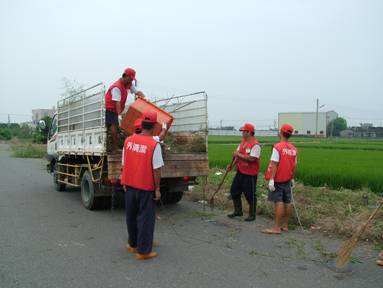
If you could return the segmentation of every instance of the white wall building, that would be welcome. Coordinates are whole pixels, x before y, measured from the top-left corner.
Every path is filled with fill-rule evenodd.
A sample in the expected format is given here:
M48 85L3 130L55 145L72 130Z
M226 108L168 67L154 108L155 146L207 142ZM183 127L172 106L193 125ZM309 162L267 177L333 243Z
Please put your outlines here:
M279 129L285 122L291 124L294 128L294 134L297 135L315 136L316 130L316 122L317 116L316 112L286 112L278 114L278 125ZM322 137L326 137L327 133L327 124L338 117L338 113L334 111L330 111L326 112L318 112L318 135Z

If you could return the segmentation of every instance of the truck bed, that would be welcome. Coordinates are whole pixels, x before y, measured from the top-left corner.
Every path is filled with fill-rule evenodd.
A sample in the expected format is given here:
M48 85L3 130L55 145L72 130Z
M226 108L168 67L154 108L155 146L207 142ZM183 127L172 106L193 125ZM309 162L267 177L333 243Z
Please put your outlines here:
M208 157L207 153L176 153L172 154L164 154L164 160L165 164L161 171L161 178L174 178L187 176L191 177L195 177L208 174ZM114 180L120 180L121 170L121 152L114 154L107 154L108 166L108 178Z

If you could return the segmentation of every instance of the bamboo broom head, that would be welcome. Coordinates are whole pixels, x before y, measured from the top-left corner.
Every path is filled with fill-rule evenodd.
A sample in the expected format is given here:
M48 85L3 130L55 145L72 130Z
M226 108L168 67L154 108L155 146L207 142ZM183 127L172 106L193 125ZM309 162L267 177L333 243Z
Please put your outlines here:
M364 224L360 226L356 233L348 240L344 242L339 251L338 254L336 261L336 268L341 269L345 267L348 263L350 259L353 250L357 243L358 243L359 239L364 232L368 226L369 224L376 215L378 211L382 206L383 204L383 200L382 200Z

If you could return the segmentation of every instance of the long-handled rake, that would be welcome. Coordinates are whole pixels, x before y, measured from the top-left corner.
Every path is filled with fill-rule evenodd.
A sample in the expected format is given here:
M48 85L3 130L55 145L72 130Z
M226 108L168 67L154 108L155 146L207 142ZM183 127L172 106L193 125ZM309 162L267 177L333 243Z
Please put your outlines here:
M230 169L227 168L232 166L236 158L234 157L233 157L230 164L229 165L226 169L223 177L219 185L216 190L211 197L209 201L209 204L212 209L214 208L214 202L215 196L219 191L223 184Z
M352 252L357 243L369 224L376 215L378 211L382 206L383 204L383 199L378 205L364 224L360 226L354 235L348 240L344 242L339 251L338 254L336 261L336 268L339 269L343 269L348 263Z
M295 200L295 197L294 188L292 185L291 190L291 192L292 204L294 208L295 213L299 224L302 231L303 232L306 230L304 229L300 218L300 214L299 214Z

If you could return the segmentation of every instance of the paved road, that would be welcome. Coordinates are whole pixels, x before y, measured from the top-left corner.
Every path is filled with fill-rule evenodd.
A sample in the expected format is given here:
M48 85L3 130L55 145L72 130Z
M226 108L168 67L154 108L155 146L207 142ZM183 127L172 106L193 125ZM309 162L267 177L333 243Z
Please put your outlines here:
M0 287L199 287L365 287L383 287L383 270L374 264L377 252L366 246L358 248L357 259L364 263L353 264L353 274L337 274L330 270L323 255L326 250L336 250L340 241L328 239L316 234L303 234L297 231L275 237L260 234L260 230L270 224L269 220L259 217L256 224L228 220L220 211L214 211L214 215L209 215L210 210L203 211L200 205L186 201L174 206L159 209L155 237L159 244L156 248L160 255L157 259L146 262L137 262L132 255L125 251L126 236L123 209L91 212L83 208L78 191L57 192L53 190L50 177L44 170L44 161L33 159L19 159L9 157L8 146L0 145Z

